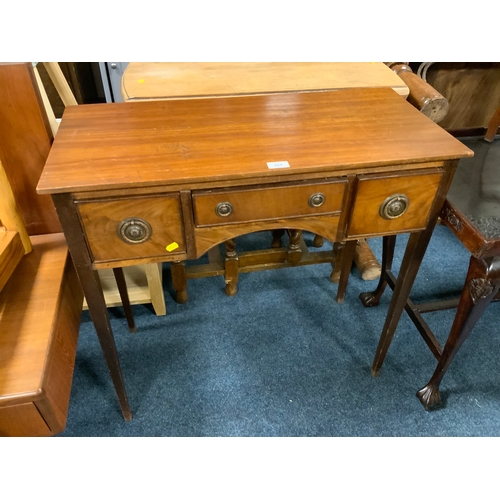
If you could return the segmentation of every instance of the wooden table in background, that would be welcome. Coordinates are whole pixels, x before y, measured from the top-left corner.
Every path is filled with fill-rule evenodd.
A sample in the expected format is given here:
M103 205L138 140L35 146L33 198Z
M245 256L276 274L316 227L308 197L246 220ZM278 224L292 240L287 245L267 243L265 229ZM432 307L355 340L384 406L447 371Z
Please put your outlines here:
M125 102L134 101L194 98L199 97L224 97L278 93L322 91L349 88L372 88L389 87L404 97L408 96L409 90L405 83L390 69L383 63L166 63L162 62L150 63L142 63L130 62L124 72L122 79L122 96Z
M382 333L395 331L459 160L473 153L388 88L316 92L283 93L231 98L177 100L76 106L67 109L37 188L39 193L52 195L126 421L132 418L97 269L151 262L171 262L177 279L175 285L179 293L186 287L181 273L186 259L197 259L215 246L249 232L287 228L310 231L334 242L346 242L339 292L346 283L358 238L411 232ZM237 267L227 266L226 283L237 282ZM226 260L230 262L238 257L235 247L226 244Z

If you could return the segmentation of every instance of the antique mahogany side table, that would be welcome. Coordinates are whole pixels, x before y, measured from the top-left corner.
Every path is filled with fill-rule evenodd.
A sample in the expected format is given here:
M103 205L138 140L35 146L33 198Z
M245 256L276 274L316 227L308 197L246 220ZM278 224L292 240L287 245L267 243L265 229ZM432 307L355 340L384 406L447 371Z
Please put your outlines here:
M186 62L130 62L125 69L121 81L121 95L124 102L231 97L284 93L311 92L320 92L350 88L391 88L404 98L408 98L411 90L404 81L384 63L380 62ZM284 228L271 231L272 240L269 247L238 253L238 273L275 269L292 266L328 263L332 265L331 282L339 282L344 243L337 242L332 250L309 252L300 230L286 228L289 238L288 245L283 245ZM187 279L224 275L228 266L236 266L236 261L225 259L216 245L208 253L208 263L190 266L185 269ZM228 239L222 247L222 253L234 254L236 242ZM232 281L226 284L226 293L233 296L237 290L237 284ZM313 241L315 247L323 246L324 238L316 234ZM176 301L187 301L187 292L176 294ZM358 253L362 248L369 251L366 257L370 259L369 246L365 243L357 248ZM337 301L342 302L344 290L340 286ZM376 273L380 266L376 260L371 265L375 264Z
M97 269L151 262L171 262L176 292L183 291L182 269L184 260L198 258L216 245L246 233L290 227L313 232L335 242L346 242L340 283L347 281L356 242L358 238L411 232L383 331L395 331L459 159L474 153L411 106L391 89L382 88L277 94L228 98L98 104L68 107L36 190L52 195L116 391L124 419L132 417ZM229 271L228 280L238 278Z

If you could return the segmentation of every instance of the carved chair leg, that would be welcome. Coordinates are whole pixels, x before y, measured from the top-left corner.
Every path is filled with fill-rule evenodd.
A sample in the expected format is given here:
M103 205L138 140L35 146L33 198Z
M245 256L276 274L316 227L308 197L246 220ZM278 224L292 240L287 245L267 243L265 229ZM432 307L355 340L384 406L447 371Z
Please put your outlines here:
M271 247L274 248L281 248L282 244L282 238L285 233L285 229L277 229L279 230L274 230L270 233L272 233L272 240Z
M225 269L225 292L228 296L232 296L237 293L238 271L239 262L236 250L236 245L233 239L232 239L225 242L225 261L224 265Z
M386 271L391 271L393 261L396 239L395 235L383 236L383 244L382 261L381 272L377 288L372 292L363 292L358 296L365 307L372 307L378 305L387 285Z
M124 275L123 268L113 268L115 279L119 293L126 318L129 330L131 333L135 333L137 331L133 314L129 298L128 293L127 287Z
M181 304L187 302L188 298L187 289L187 278L186 274L185 265L183 261L175 261L170 263L170 267L172 280L172 285L174 289L175 293L175 298L176 302Z
M417 396L427 411L441 402L439 386L454 357L497 292L500 286L500 258L478 259L472 256L470 260L470 265L454 321L450 333L435 371L428 384L417 392Z
M287 249L287 262L294 264L299 262L301 258L301 254L300 241L302 234L302 230L289 229L287 231L289 235L289 243Z
M357 241L352 239L351 241L347 241L341 250L340 260L341 264L340 276L336 300L339 303L343 303L345 295L354 257Z

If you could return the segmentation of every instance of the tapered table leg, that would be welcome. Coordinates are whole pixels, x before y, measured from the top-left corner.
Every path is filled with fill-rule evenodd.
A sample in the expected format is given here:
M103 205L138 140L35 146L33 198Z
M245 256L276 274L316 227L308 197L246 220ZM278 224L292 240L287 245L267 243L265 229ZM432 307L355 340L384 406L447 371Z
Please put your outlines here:
M454 357L489 304L496 294L500 286L500 258L478 259L472 256L470 260L469 268L454 321L448 338L434 373L428 384L417 392L417 396L427 411L441 402L439 386Z
M333 252L332 266L332 270L330 276L330 281L334 283L338 283L340 279L341 268L342 266L342 261L341 259L342 255L343 243L335 242L333 245L332 254Z
M447 164L437 193L429 214L426 229L410 234L400 269L394 288L388 311L371 369L372 376L378 376L389 347L393 338L421 263L427 248L450 185L458 162L454 161ZM392 245L390 238L384 242L387 245ZM381 284L384 277L384 271L381 275ZM391 250L388 246L386 250Z
M391 343L417 273L430 239L435 222L424 231L413 233L410 235L396 283L394 288L392 297L385 322L372 366L372 376L378 376L389 347Z
M89 312L92 318L99 342L113 382L123 416L126 421L130 421L132 416L121 371L117 349L109 320L107 308L98 272L92 269L92 260L84 237L76 207L70 194L54 194L53 199L68 245L87 303Z
M357 241L355 240L351 240L346 242L345 242L344 246L339 248L340 254L340 274L337 294L336 301L339 303L343 303L348 283L349 276L352 268Z
M129 298L128 291L123 270L123 268L113 268L113 271L122 303L128 326L131 333L135 333L137 331L133 314Z
M383 243L382 260L381 273L377 287L373 292L363 292L358 296L365 307L372 307L378 305L387 285L387 272L391 270L393 261L396 239L395 235L383 236Z

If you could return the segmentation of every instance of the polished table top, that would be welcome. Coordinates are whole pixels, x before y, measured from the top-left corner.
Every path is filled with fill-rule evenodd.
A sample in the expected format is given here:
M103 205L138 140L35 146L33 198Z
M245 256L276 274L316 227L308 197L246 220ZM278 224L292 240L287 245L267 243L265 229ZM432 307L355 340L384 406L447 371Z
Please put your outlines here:
M377 171L377 167L391 165L396 171L403 165L418 169L420 163L444 160L473 155L470 150L419 112L390 88L353 89L316 93L279 94L234 98L183 100L87 105L67 107L37 188L38 193L60 193L144 186L175 185L216 182L220 180L283 180L296 174L319 175L323 172L336 175ZM270 169L267 163L287 161L290 168Z
M121 93L124 101L188 98L204 96L217 97L251 95L269 93L283 93L303 91L320 91L347 88L378 87L392 88L397 93L405 97L410 93L404 81L383 63L377 62L320 63L274 62L261 63L255 62L235 63L183 62L179 63L159 62L130 62L123 73Z

